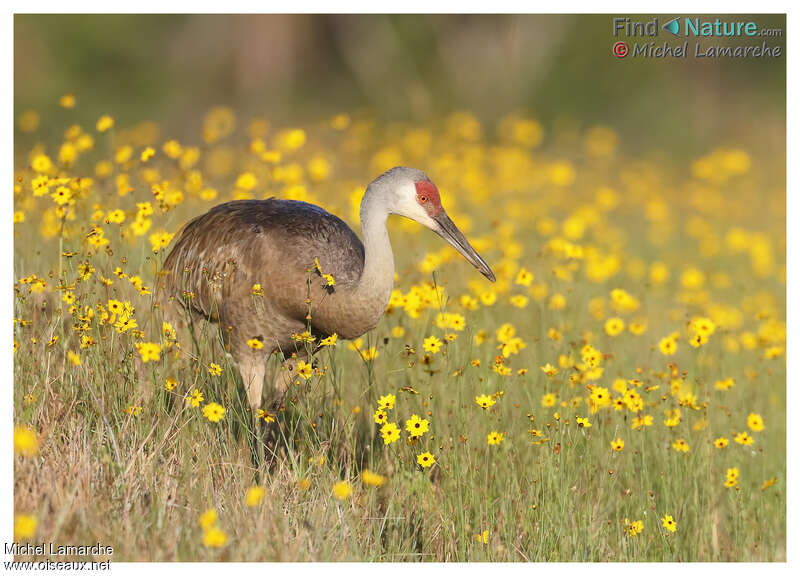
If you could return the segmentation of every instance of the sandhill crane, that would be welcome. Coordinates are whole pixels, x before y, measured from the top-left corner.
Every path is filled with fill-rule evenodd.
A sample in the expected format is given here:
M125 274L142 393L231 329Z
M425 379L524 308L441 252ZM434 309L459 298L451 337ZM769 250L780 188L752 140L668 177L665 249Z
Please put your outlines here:
M306 351L291 337L310 328L317 341L334 334L343 339L355 339L376 326L388 305L395 275L393 255L385 222L390 214L405 216L433 230L450 244L493 283L495 275L444 211L436 185L420 170L398 166L377 177L367 188L359 210L364 244L344 221L315 205L299 201L275 199L233 201L219 205L186 224L163 266L165 292L194 317L220 323L225 344L239 369L251 408L255 411L260 406L267 359L273 353L284 353L284 369L279 369L274 380L276 398L282 400L298 360L306 357ZM309 272L316 268L333 277L334 286ZM260 284L263 295L253 296L253 286Z

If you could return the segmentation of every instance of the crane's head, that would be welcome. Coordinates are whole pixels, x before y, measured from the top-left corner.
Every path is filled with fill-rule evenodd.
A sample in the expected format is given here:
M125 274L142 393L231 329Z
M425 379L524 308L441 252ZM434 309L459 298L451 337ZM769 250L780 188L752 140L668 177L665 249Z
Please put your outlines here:
M441 203L440 196L437 188L424 172L415 169L404 167L396 167L381 175L373 184L382 183L389 213L400 215L415 221L431 229L450 244L488 279L493 282L497 279L487 264L471 245L447 214Z

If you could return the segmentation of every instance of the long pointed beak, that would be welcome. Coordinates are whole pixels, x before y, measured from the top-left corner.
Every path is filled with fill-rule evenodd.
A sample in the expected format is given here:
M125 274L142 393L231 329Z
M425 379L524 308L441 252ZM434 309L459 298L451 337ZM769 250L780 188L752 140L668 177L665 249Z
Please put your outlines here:
M496 277L488 265L469 243L466 238L449 217L443 209L438 215L433 218L437 225L433 230L455 248L469 262L479 270L486 278L492 282L496 282Z

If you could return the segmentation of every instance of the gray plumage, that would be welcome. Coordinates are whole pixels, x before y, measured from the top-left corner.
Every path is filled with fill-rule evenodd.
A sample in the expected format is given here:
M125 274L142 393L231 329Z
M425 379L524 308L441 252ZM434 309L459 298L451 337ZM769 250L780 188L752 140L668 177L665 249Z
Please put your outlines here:
M276 199L235 201L221 204L189 222L181 232L163 266L161 287L170 300L196 318L219 322L226 345L240 370L252 408L259 406L267 356L281 351L286 358L287 370L279 372L274 382L280 398L291 380L296 360L305 356L305 348L291 337L308 329L309 297L311 302L311 332L318 340L335 333L344 340L358 337L375 326L386 308L393 284L394 266L385 225L386 216L392 212L410 217L435 230L464 254L464 243L479 261L469 260L488 269L441 209L436 222L426 214L432 213L430 205L420 208L416 182L430 182L423 172L407 168L396 168L378 177L368 188L361 205L363 243L344 221L317 206L298 201ZM440 222L451 225L461 238L457 245L438 228ZM315 257L322 271L336 279L332 289L315 269ZM246 343L254 337L264 342L263 349L255 350ZM254 284L261 284L263 296L253 295Z

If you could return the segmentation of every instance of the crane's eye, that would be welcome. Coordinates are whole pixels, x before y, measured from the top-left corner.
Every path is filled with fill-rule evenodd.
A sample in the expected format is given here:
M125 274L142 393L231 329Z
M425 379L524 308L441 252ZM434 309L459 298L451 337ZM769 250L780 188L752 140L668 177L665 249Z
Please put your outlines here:
M427 197L424 195L420 195L419 198L420 203L426 203L427 201Z

